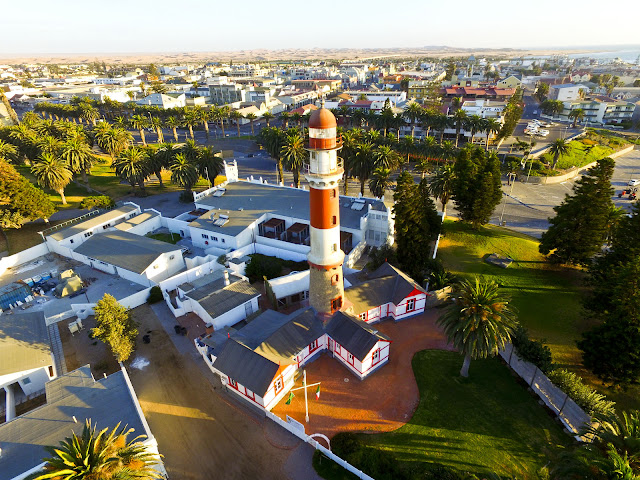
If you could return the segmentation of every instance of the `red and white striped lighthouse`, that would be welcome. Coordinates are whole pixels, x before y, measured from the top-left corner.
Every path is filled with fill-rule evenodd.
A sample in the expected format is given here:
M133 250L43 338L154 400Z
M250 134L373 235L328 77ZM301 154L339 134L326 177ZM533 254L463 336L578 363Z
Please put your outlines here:
M337 123L334 115L323 107L313 112L309 119L309 161L304 175L310 184L310 251L307 258L310 266L310 291L309 296L310 304L319 314L330 314L340 309L343 305L344 289L342 271L342 266L345 255L340 246L339 196L338 187L344 173L341 160L336 153L342 147L341 140L337 139Z

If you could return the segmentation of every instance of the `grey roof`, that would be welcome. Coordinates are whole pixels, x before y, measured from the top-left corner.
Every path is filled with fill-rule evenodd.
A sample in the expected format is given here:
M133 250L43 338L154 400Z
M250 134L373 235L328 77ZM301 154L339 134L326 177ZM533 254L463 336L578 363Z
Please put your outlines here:
M199 303L213 319L247 302L253 298L260 296L260 293L246 281L242 280L234 283L221 289L214 290L210 284L194 290L187 295Z
M207 207L211 210L189 224L190 226L232 236L236 236L264 214L268 214L293 217L302 220L309 220L309 191L240 181L227 184L225 188L225 193L221 196L215 196L211 195L198 200L196 205ZM368 205L372 205L372 209L380 211L387 210L382 201L374 199L363 199L366 205L360 210L351 209L354 199L340 196L340 223L342 227L360 230L360 219L367 214ZM214 226L211 220L211 213L217 213L229 216L229 220L224 226Z
M159 215L157 212L144 212L122 222L116 225L115 228L122 231L127 231L132 228L146 221Z
M276 363L253 351L249 348L232 339L225 343L224 347L214 363L214 367L242 385L248 388L260 396L264 396L277 372L280 366Z
M289 315L286 322L263 341L255 350L259 354L277 361L291 361L294 356L316 339L322 336L324 332L322 321L316 317L315 312L310 306L306 308L299 310Z
M113 231L93 235L74 250L75 252L139 274L143 273L161 254L177 251L180 255L180 246L175 245L150 238L121 231Z
M251 321L245 326L230 336L251 349L258 347L262 342L290 320L288 316L274 310L266 310Z
M338 343L356 358L361 361L365 358L379 340L391 340L387 336L379 332L364 322L342 312L336 312L326 326L326 332Z
M95 227L108 222L120 216L137 210L137 207L126 205L110 210L102 214L94 216L84 221L71 226L65 229L59 230L48 236L58 241L59 241L91 229Z
M397 305L399 303L410 294L413 290L417 289L423 293L428 293L410 277L400 270L386 262L368 276L372 279L387 277L393 277L395 280L391 294L391 301Z
M199 289L203 292L214 292L224 287L224 270L215 270L210 273L200 277L198 277L194 280L178 285L179 289L186 293ZM242 277L230 271L229 273L230 281L234 282L237 281L242 280ZM209 287L204 290L205 285Z
M47 404L20 416L7 423L0 425L0 444L2 448L0 459L0 480L8 480L42 463L43 458L49 456L43 447L58 445L61 440L71 436L71 431L81 434L85 419L89 418L100 428L112 428L121 423L135 429L130 438L143 434L147 434L143 420L139 414L123 372L118 372L94 382L89 366L87 365L49 382L46 386ZM79 423L73 422L74 415Z
M44 313L42 311L17 314L0 314L0 376L48 366L52 364L50 341L47 330Z

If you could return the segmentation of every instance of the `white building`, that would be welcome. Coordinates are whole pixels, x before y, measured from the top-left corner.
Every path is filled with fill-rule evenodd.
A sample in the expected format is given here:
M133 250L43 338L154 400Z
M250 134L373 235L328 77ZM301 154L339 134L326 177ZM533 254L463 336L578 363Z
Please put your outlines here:
M549 91L548 97L552 100L565 101L572 101L583 97L586 92L588 92L588 88L586 86L578 84L562 84L560 85L551 85Z
M139 105L154 106L164 109L177 108L181 108L186 106L186 94L170 95L157 93L153 93L135 102Z

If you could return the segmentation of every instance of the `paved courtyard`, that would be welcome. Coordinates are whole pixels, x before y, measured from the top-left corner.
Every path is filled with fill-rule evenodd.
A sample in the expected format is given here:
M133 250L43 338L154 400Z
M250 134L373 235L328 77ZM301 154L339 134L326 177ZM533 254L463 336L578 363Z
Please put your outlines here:
M340 431L389 431L397 429L408 421L417 407L420 397L411 364L414 353L426 349L452 349L444 335L434 322L441 311L432 309L423 314L397 323L388 320L376 325L376 329L392 338L389 362L363 381L359 379L326 353L306 367L308 385L321 381L321 392L319 401L315 398L316 387L308 388L310 422L306 425L307 434L320 433L330 437ZM305 424L304 390L298 390L289 406L282 400L272 412L284 419L287 415ZM293 388L303 386L301 377Z

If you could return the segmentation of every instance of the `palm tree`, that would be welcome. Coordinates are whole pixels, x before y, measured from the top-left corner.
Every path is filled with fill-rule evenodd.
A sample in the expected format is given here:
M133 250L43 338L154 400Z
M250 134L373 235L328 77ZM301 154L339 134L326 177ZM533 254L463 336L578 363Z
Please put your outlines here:
M271 112L267 111L262 115L262 118L264 118L266 123L266 127L269 128L270 126L270 121L275 117Z
M560 157L569 153L569 144L563 139L557 139L550 145L549 151L553 156L552 169L555 169L557 164Z
M341 152L341 156L343 160L344 176L344 195L348 195L348 187L349 177L352 173L356 152L363 132L358 128L356 128L346 131L342 134L343 142L343 147Z
M360 192L363 197L364 195L364 190L366 182L369 178L374 168L374 149L373 144L366 142L357 146L354 161L351 170L359 179L360 183Z
M194 140L194 136L193 127L195 125L199 122L198 114L193 110L189 110L183 117L183 124L188 128L191 139Z
M144 182L149 172L149 165L147 152L144 149L133 146L121 152L115 160L112 165L117 175L128 182L135 191L136 185L140 187L142 195L145 196L145 189Z
M414 138L414 135L416 120L420 118L422 114L423 109L417 102L412 102L405 110L403 113L404 117L410 122L411 126L411 138Z
M211 178L215 179L220 174L224 171L224 162L220 152L214 152L212 147L205 147L201 149L197 158L197 167L199 175L208 179L211 186Z
M174 139L175 143L179 141L177 132L177 128L181 126L181 122L174 116L169 116L165 121L165 126L171 129L173 134Z
M148 118L141 115L133 115L131 118L131 124L134 128L138 130L142 141L143 145L146 146L146 142L144 130L148 125Z
M455 144L456 148L458 147L459 137L460 132L466 123L467 121L467 116L466 111L460 109L456 110L452 118L455 123L456 135L456 140Z
M129 131L119 128L112 128L105 131L98 136L96 136L96 142L100 148L111 156L113 162L116 157L133 143L133 136Z
M89 190L88 172L90 171L93 165L95 158L88 144L81 138L72 138L63 143L62 147L61 156L66 162L73 173L81 173L83 177L83 181Z
M296 122L299 129L301 127L302 117L302 116L300 113L296 112L291 115L292 120Z
M283 127L285 130L288 129L288 126L291 115L287 112L283 112L281 115L281 118L283 122Z
M446 212L446 206L453 193L453 186L455 178L454 164L446 163L436 171L434 175L429 180L429 193L441 202L443 214Z
M296 188L299 188L300 184L299 174L308 154L304 147L304 140L297 129L291 129L287 134L281 148L281 156L287 169L292 171L294 180L294 184Z
M438 150L438 154L440 158L446 162L456 157L457 150L454 145L452 141L445 141L441 143L441 144Z
M47 135L37 140L37 147L41 153L48 153L54 155L58 155L61 150L62 146L61 141L57 138L50 135Z
M241 134L240 129L240 119L245 117L239 112L239 111L235 110L230 113L230 118L235 121L235 122L237 129L237 134L239 138Z
M101 479L105 480L126 479L157 479L162 478L161 474L152 467L159 461L159 457L151 453L141 441L146 436L142 435L127 442L127 436L135 430L126 427L120 428L120 423L109 432L107 428L97 432L96 424L92 425L90 420L86 420L82 434L78 436L72 432L72 437L68 437L57 446L50 446L44 447L51 457L45 458L44 473L40 475L31 477L35 480L56 479L64 480L87 479Z
M18 151L15 145L6 142L0 139L0 158L8 162L16 162L18 158Z
M164 138L162 130L163 122L161 118L156 116L152 116L150 120L150 126L156 130L157 135L158 143L162 143L164 142Z
M261 140L270 156L276 160L278 172L278 183L284 182L283 173L283 167L281 153L285 135L284 131L275 127L263 129L260 133Z
M633 410L628 412L623 411L620 415L614 412L606 413L598 413L594 414L593 422L582 433L593 438L593 441L601 446L611 445L620 453L625 453L637 458L640 454L640 410Z
M257 118L257 116L253 113L251 112L246 115L246 119L247 119L250 121L251 131L252 136L254 136L254 122Z
M381 145L373 152L374 158L374 168L382 167L386 169L394 169L398 165L399 161L398 155L395 150L390 147L385 145Z
M490 137L493 133L498 133L502 127L499 121L494 118L488 118L485 125L486 129L486 139L485 150L488 151L488 148Z
M192 188L197 182L199 177L196 163L187 158L183 153L179 153L175 157L173 162L170 166L171 172L171 181L185 189L186 192L191 192Z
M465 357L460 375L467 378L470 359L484 358L496 355L511 339L511 335L517 324L516 315L509 304L509 299L500 293L498 285L492 281L482 281L476 275L474 283L465 280L459 284L455 300L437 320L438 325L442 327L449 340Z
M369 183L369 188L373 195L379 198L381 198L389 187L392 185L391 177L391 170L380 166L373 171L372 177Z
M571 125L575 128L577 124L577 122L583 118L584 118L585 114L583 109L579 108L574 110L573 110L569 113L568 117L573 119L573 125Z
M73 175L65 160L58 156L52 153L44 152L31 167L31 171L35 176L39 184L44 187L55 191L60 195L63 206L67 204L64 190L71 180Z
M80 112L81 118L86 119L87 123L91 122L92 126L96 127L96 119L100 118L100 114L98 110L94 107L85 103L83 103L80 108Z
M483 131L484 125L484 119L478 115L471 115L467 121L467 125L470 131L470 137L469 142L473 144L473 140L476 133Z

